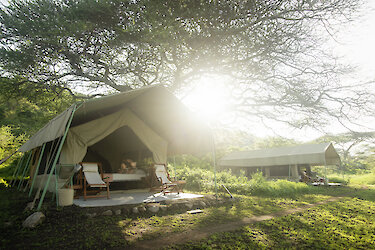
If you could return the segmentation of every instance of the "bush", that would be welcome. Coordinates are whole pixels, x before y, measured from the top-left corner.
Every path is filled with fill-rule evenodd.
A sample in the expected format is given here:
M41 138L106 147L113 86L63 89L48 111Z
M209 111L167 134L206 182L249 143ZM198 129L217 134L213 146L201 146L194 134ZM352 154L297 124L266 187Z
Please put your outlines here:
M24 141L25 141L26 137L25 135L21 135L17 136L13 135L11 128L8 126L3 126L1 127L0 128L0 159L2 159L10 155L20 147ZM11 171L10 167L16 160L19 156L20 155L17 155L0 165L0 176L3 176L2 177L11 175Z
M242 175L240 176L233 175L230 170L216 172L216 180L218 191L225 192L221 185L224 185L231 193L238 194L255 195L278 196L291 196L309 191L309 186L304 183L297 183L285 180L267 181L263 176L261 172L254 173L250 180L246 177ZM184 167L176 168L177 175L179 179L183 179L187 181L185 188L192 191L211 192L215 192L215 175L213 171L204 169Z

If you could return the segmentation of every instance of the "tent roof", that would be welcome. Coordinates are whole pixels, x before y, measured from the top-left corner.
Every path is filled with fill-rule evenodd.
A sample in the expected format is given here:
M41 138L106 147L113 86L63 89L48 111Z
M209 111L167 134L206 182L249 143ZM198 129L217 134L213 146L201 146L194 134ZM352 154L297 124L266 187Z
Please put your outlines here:
M321 144L304 144L296 146L282 147L250 151L233 152L221 159L218 163L219 166L226 167L257 167L270 166L293 165L298 164L321 165L339 165L341 161L339 156L331 143L323 143Z
M168 154L189 153L197 153L211 150L211 134L209 128L202 122L185 106L171 93L164 87L160 85L154 85L146 87L130 91L93 99L83 102L75 112L72 122L71 127L74 127L116 112L124 108L128 108L142 120L146 124L168 142ZM72 111L72 106L52 120L25 143L19 150L25 152L33 148L40 146L44 143L55 139L63 135L65 127L68 121L69 116Z

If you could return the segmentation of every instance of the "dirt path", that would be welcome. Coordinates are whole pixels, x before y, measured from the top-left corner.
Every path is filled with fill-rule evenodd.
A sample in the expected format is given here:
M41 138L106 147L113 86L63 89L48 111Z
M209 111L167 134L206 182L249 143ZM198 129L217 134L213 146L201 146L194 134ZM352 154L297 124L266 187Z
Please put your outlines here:
M284 216L295 213L304 211L308 209L313 207L331 202L337 201L345 197L341 196L339 197L333 197L321 202L306 205L302 207L290 209L285 210L266 215L255 216L244 218L241 220L224 224L215 225L197 229L192 230L188 230L184 232L178 233L171 233L170 235L160 238L151 240L139 241L131 248L133 249L156 249L176 244L180 244L185 243L189 241L197 241L206 238L215 233L233 231L241 228L242 227L256 222L268 220L278 217Z

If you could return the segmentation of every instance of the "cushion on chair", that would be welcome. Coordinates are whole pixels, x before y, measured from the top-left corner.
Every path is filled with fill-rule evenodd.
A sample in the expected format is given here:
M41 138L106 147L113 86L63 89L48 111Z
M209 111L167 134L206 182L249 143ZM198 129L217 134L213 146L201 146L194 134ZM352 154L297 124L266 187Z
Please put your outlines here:
M102 180L100 175L97 173L89 172L85 172L84 174L87 182L90 186L95 187L99 187L107 184Z
M163 184L168 184L172 182L168 179L168 178L166 170L165 165L155 165L155 173L157 177L161 179Z
M83 167L82 171L85 172L98 172L98 167L97 163L82 163L82 167Z

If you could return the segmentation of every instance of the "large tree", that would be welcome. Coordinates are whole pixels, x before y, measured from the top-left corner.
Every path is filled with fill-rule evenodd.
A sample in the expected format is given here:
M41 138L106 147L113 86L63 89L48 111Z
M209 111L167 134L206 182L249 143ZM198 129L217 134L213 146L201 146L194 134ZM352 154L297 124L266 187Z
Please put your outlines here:
M58 95L53 91L48 91L39 85L21 78L10 78L0 77L0 127L6 126L4 132L6 135L9 128L15 136L25 133L28 137L36 132L46 123L55 116L70 106L73 101L71 96L64 92Z
M323 122L329 115L342 122L351 112L358 115L368 110L368 102L373 98L368 91L362 91L360 87L347 86L339 83L336 75L346 69L340 68L322 45L324 34L333 35L339 23L349 21L360 4L358 0L242 0L238 1L222 0L177 0L173 1L137 0L122 1L118 0L23 0L13 1L0 12L0 63L4 74L22 75L31 81L49 88L84 91L95 89L114 91L122 91L156 83L167 85L174 91L189 88L189 84L200 77L216 75L230 77L233 98L232 109L265 119L285 121L297 126L311 125Z

